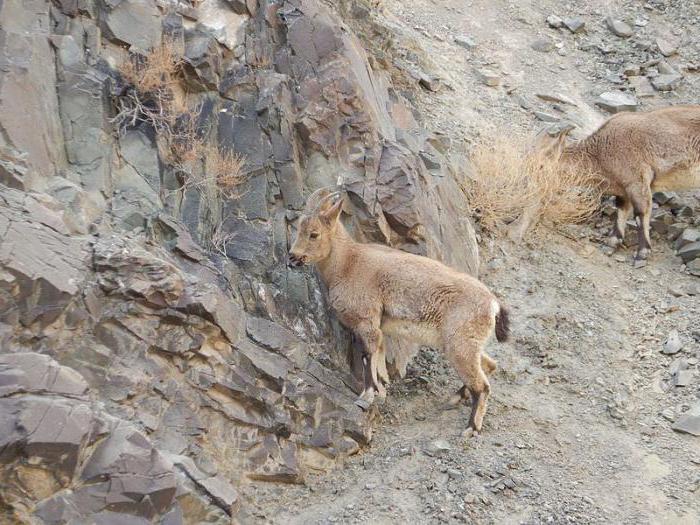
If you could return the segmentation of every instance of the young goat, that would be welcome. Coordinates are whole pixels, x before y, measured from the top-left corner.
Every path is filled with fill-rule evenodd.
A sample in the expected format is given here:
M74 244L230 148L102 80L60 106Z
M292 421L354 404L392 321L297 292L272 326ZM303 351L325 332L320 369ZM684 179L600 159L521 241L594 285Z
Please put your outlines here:
M375 393L383 397L386 393L381 381L388 382L383 336L408 337L425 345L443 349L464 384L453 403L471 396L471 413L468 429L477 432L481 430L490 388L488 377L496 368L496 362L482 351L494 330L498 341L506 341L508 334L508 312L484 284L470 276L456 271L434 260L383 246L355 242L338 219L344 201L336 194L322 188L310 196L298 225L298 231L289 256L289 264L296 267L311 263L316 265L327 288L330 302L341 323L350 330L363 345L365 387L357 403L362 406L373 401Z
M618 211L610 242L614 248L623 242L626 224L633 210L638 222L638 244L637 259L646 259L651 248L649 233L653 192L665 190L683 190L700 188L700 105L689 106L673 106L643 113L621 113L612 117L596 131L583 140L567 145L566 140L567 130L549 140L545 147L565 164L574 169L584 169L599 176L605 186L606 193L616 196Z

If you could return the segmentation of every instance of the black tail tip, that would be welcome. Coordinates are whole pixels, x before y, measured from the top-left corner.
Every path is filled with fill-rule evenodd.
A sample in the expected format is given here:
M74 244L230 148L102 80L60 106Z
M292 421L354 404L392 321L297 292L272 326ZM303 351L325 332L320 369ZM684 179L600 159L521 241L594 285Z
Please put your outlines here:
M495 328L496 338L498 342L505 342L508 340L510 332L510 325L509 312L503 305L499 303L500 309L495 319L496 323Z

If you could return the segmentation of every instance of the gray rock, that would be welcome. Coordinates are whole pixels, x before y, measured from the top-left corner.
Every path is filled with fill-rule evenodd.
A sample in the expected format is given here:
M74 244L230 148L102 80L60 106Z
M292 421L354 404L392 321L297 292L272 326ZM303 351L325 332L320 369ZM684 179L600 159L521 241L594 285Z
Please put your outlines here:
M561 119L555 115L539 111L534 111L534 115L540 120L544 122L559 122Z
M476 47L476 42L472 38L465 35L459 35L454 37L454 41L457 45L466 49L471 50Z
M680 416L672 425L672 429L678 432L690 434L696 436L700 436L700 402L695 403L689 410Z
M639 65L626 65L623 69L623 71L622 71L625 76L630 77L639 76L641 73L641 69Z
M573 33L579 33L585 30L585 21L580 18L576 17L570 18L564 18L563 21L564 26L568 29Z
M660 53L665 57L669 57L677 53L677 49L675 45L672 44L666 40L662 38L657 38L655 42Z
M633 30L631 26L624 22L613 18L609 16L606 20L606 23L611 32L612 32L617 36L623 38L630 38L633 34Z
M651 79L651 83L656 90L661 91L672 91L679 84L682 79L682 76L678 74L661 74Z
M419 85L425 89L429 91L436 92L440 89L441 83L439 78L425 74L421 74L419 80Z
M0 231L4 231L3 240L0 244L0 268L12 274L12 285L8 299L11 307L0 310L0 322L20 322L26 326L38 321L45 326L56 320L79 290L86 271L88 253L85 240L71 236L61 216L42 202L37 201L33 197L16 190L3 190L3 204L0 208Z
M451 445L447 441L443 439L436 439L428 444L425 449L426 454L433 457L442 455L452 449Z
M635 95L639 98L646 98L651 97L655 95L655 90L652 84L648 78L641 76L636 76L628 79L629 85L635 90Z
M693 228L686 228L675 241L674 246L675 250L679 250L685 246L692 243L700 240L700 230Z
M674 374L673 379L673 385L676 387L683 387L687 386L692 383L694 376L694 372L691 370L679 370Z
M554 15L549 15L546 19L547 24L551 27L557 29L564 27L564 20L558 16Z
M147 51L160 44L162 28L159 11L154 0L127 0L119 3L108 12L105 21L107 30L116 39L143 51Z
M657 65L658 72L663 75L674 75L679 73L669 64L665 61L660 61Z
M635 111L638 107L638 102L635 97L627 93L616 91L612 91L608 92L604 92L597 98L595 103L603 109L611 113L616 113L624 111Z
M532 42L530 46L533 50L544 53L549 53L555 49L555 44L551 39L547 38L542 38Z
M700 258L696 258L686 264L686 268L692 275L699 276L700 278Z
M501 77L495 72L491 70L487 69L482 69L477 72L482 83L490 87L495 87L501 84Z
M573 100L566 96L559 93L546 93L540 92L535 95L542 100L553 103L574 106L578 106Z
M678 255L686 264L695 259L700 258L700 241L695 241L687 244L678 250Z
M663 345L662 352L667 355L674 355L678 353L683 348L683 344L680 338L680 336L677 330L672 330L667 337L667 338Z
M215 501L219 505L229 514L233 514L239 502L239 496L237 490L227 481L221 475L214 476L197 481Z
M664 205L671 202L676 198L676 193L671 192L660 191L662 192L655 192L653 195L653 201L661 205Z

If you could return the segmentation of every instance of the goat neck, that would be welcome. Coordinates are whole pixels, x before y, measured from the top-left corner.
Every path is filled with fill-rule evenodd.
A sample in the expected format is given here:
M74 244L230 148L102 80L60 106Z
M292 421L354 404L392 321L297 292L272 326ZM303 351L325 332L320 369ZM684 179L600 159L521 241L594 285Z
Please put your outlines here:
M356 243L342 224L339 221L335 226L331 236L331 249L328 256L325 259L318 261L317 266L324 282L330 287L339 281L343 278L344 270L348 265L350 253L353 247Z

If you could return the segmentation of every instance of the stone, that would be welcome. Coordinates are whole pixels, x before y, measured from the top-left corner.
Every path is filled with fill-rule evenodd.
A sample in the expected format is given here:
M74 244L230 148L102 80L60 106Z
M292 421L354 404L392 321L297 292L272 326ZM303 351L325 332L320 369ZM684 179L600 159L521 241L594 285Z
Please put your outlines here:
M687 386L692 383L694 376L694 372L691 370L679 370L674 374L673 379L673 385L676 387L682 387Z
M439 90L441 85L440 79L436 77L430 76L425 74L421 74L419 80L419 85L425 89L429 91L435 92Z
M501 77L495 72L491 70L487 69L482 69L477 72L482 83L490 87L495 87L501 84Z
M656 90L661 91L672 91L679 84L682 79L682 76L678 74L661 74L651 79L651 83Z
M447 441L443 439L436 439L428 444L425 449L426 454L434 457L442 455L452 449L451 445Z
M0 269L12 274L12 286L9 290L10 307L0 311L0 322L11 321L6 315L17 316L17 321L27 326L37 321L44 325L48 325L61 315L63 310L78 292L86 270L88 253L85 240L70 236L62 217L45 205L16 190L3 190L3 204L0 208L0 231L4 232L0 250ZM0 290L3 288L0 280Z
M657 67L659 74L664 75L674 75L679 73L669 64L665 61L660 61L657 65Z
M683 247L678 250L678 255L686 264L695 259L700 258L700 241L695 241L684 245Z
M667 338L663 345L662 352L667 355L674 355L678 353L683 348L683 344L680 338L680 336L677 330L672 330L667 337Z
M459 35L454 37L454 41L457 45L466 49L471 50L476 47L476 43L472 38L465 35Z
M545 122L558 122L561 120L558 116L543 112L539 111L535 111L533 112L537 119L542 121Z
M539 92L535 95L542 100L553 103L574 106L578 106L573 100L566 96L559 93L547 93Z
M612 91L608 92L604 92L597 98L595 103L603 109L613 114L624 111L636 111L639 104L635 97L627 93L616 91Z
M676 193L671 192L660 191L662 192L655 192L653 195L653 201L661 205L670 204L676 197Z
M696 436L700 436L700 402L696 402L690 409L678 417L678 419L673 423L671 428L677 432L690 434Z
M105 22L108 32L116 39L142 51L147 51L159 45L161 41L161 22L159 17L160 13L154 0L126 0L119 3L107 12Z
M633 34L633 29L626 23L618 19L615 19L611 17L606 18L606 23L611 32L612 32L617 36L623 38L630 38Z
M551 39L547 38L542 38L532 42L530 46L533 50L544 53L549 53L555 49L555 44Z
M698 258L691 261L686 264L686 268L691 275L699 276L700 278L700 258Z
M566 28L573 33L579 33L585 30L585 21L580 18L576 17L569 18L564 18L563 23Z
M189 492L180 483L172 468L146 438L126 422L104 414L87 399L87 384L75 371L60 365L48 356L32 353L0 355L2 394L0 406L5 432L3 436L3 456L0 462L0 472L6 482L2 489L22 493L26 499L37 504L32 513L37 519L57 521L101 522L95 517L108 509L113 516L110 523L119 523L122 519L137 523L165 515L178 505L175 495ZM20 472L31 460L32 471L25 476L9 476L9 472ZM16 511L27 507L12 501L7 504ZM70 490L63 490L70 483L75 483ZM4 397L11 391L12 397Z
M649 79L643 76L636 76L628 79L628 82L631 88L635 90L635 95L639 98L646 98L654 96L656 92L652 84Z
M677 238L674 244L674 249L679 250L685 246L694 242L700 241L700 230L693 228L685 228L682 232Z
M657 38L655 42L659 51L663 56L668 57L672 56L677 53L677 49L675 45L672 44L666 40L662 38Z
M211 33L218 42L230 50L234 49L245 41L245 26L248 19L246 3L240 1L228 1L229 6L225 7L217 2L203 2L198 8L198 26L200 30Z
M554 15L549 15L546 19L547 24L552 28L557 29L564 27L564 20L558 16Z
M208 494L212 497L217 504L229 514L233 514L239 501L238 491L232 485L221 476L217 475L212 477L198 480L197 484L205 489Z
M639 65L626 65L623 69L622 71L624 75L628 77L639 76L641 73L641 69Z

